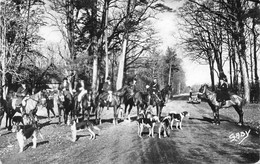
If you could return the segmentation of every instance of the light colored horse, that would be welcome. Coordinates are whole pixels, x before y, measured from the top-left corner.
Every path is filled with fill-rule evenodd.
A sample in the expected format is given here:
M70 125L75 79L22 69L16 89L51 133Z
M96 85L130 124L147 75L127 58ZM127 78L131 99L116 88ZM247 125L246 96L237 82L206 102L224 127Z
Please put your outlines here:
M37 114L38 109L38 105L42 104L42 91L40 91L35 94L31 95L27 98L26 98L24 106L24 111L22 111L29 115L32 120L33 124L35 124L36 125L38 120L37 117L36 112Z
M239 125L243 125L243 112L242 107L245 103L246 102L245 99L244 99L239 96L234 94L230 96L230 100L227 100L225 104L222 107L221 102L218 102L216 97L216 93L209 90L207 85L205 84L204 86L203 84L199 90L200 93L202 93L206 99L212 110L213 111L214 121L213 123L218 125L220 124L219 113L219 109L224 108L234 107L239 116Z

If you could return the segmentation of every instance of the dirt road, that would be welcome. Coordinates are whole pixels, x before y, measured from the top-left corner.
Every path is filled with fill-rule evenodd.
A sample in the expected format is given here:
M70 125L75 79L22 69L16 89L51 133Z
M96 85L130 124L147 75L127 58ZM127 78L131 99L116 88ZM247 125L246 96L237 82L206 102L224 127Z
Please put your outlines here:
M29 163L100 163L112 164L116 163L120 164L137 163L179 163L183 164L190 163L222 163L256 163L259 159L259 152L260 148L259 135L250 131L248 137L245 136L250 129L249 127L241 127L236 124L238 119L234 120L225 116L225 110L233 110L235 116L236 114L232 108L221 111L221 125L218 126L211 123L212 117L212 113L208 105L203 102L200 104L188 104L186 101L177 99L167 103L163 110L163 115L170 111L174 111L179 112L186 111L190 112L190 117L183 120L183 130L178 130L174 128L170 133L170 137L158 139L158 126L155 127L155 138L149 138L146 130L142 138L138 137L137 132L137 122L134 120L136 115L136 110L131 111L133 121L122 121L116 127L112 123L112 110L104 110L103 118L105 118L103 124L99 126L102 130L94 141L89 140L89 134L85 132L80 132L78 140L74 143L70 141L71 138L70 127L66 125L61 126L57 124L57 117L50 122L42 115L40 122L44 126L41 130L44 136L44 140L39 139L38 144L36 149L32 149L32 145L31 140L27 141L27 148L23 153L18 154L18 145L15 139L15 134L9 133L4 129L0 130L1 135L0 138L0 159L4 164ZM231 142L235 135L240 140Z

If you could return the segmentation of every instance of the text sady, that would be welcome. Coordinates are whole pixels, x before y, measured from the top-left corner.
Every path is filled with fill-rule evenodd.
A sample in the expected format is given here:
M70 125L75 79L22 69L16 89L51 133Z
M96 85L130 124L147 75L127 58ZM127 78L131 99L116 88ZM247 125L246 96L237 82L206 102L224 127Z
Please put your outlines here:
M229 136L230 142L238 142L238 144L240 144L248 137L251 130L250 128L248 131L240 131L242 132L233 133L230 135Z

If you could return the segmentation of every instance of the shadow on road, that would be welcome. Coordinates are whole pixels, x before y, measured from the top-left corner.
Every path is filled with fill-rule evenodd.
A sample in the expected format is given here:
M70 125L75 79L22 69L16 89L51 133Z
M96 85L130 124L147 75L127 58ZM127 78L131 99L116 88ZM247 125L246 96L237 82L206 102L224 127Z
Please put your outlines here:
M188 119L193 120L197 120L205 122L213 123L213 119L208 117L203 116L203 118L195 118L191 117ZM220 119L220 121L232 122L230 120L224 119Z

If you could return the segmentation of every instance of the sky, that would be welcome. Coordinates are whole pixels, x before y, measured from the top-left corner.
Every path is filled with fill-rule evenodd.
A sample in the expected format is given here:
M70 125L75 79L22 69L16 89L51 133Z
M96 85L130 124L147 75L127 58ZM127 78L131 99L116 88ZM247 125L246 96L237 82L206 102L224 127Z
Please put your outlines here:
M186 84L187 86L191 86L197 84L209 83L210 82L210 78L209 69L207 65L200 65L183 56L183 48L177 43L180 43L179 37L178 24L178 18L175 13L162 13L157 15L158 19L158 20L154 22L154 26L157 30L159 34L159 35L162 39L162 42L161 49L165 50L167 47L171 47L176 48L176 51L178 55L183 61L183 68L185 72L186 80ZM45 38L45 43L51 44L52 43L60 43L62 39L61 40L62 36L55 27L53 27L45 26L40 29L40 35ZM181 3L177 1L173 0L165 0L166 4L167 4L175 10L176 9L180 6L181 6Z
M179 29L178 25L178 21L181 19L176 16L176 13L162 13L158 15L159 20L155 22L155 26L158 31L160 36L162 37L162 49L164 50L168 47L170 47L175 48L178 56L180 58L184 61L182 65L185 72L186 80L186 84L187 86L191 86L197 84L210 83L210 79L209 66L207 65L201 65L184 56L183 48L180 44L181 40L179 39L180 33L178 30ZM165 0L166 4L168 5L175 10L182 5L182 1L170 0Z

